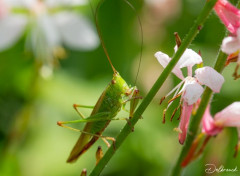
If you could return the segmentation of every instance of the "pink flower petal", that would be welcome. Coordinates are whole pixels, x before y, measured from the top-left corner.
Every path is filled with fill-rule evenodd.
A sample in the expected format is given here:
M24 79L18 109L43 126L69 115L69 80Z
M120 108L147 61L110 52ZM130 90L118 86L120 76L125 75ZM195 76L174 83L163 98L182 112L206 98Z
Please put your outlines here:
M59 34L58 29L56 25L54 25L54 21L52 20L51 16L47 15L41 15L37 20L37 24L39 28L44 35L46 42L47 45L52 48L56 47L61 45L61 39ZM40 35L40 32L36 32L39 33L36 35Z
M0 51L7 49L12 46L16 43L23 33L26 25L27 23L27 17L23 15L8 15L0 19Z
M195 64L199 64L202 63L202 59L201 56L192 50L190 49L186 49L186 50L183 54L178 62L172 71L176 76L183 80L184 78L183 74L182 73L181 68L188 67L188 69L191 69ZM170 61L172 59L169 56L159 51L160 52L155 53L155 56L158 60L161 65L165 68ZM177 46L175 46L174 50L177 51ZM191 76L193 75L188 75ZM191 73L190 71L189 73Z
M155 56L160 64L165 68L171 60L171 58L166 54L159 51L155 53ZM173 70L172 71L176 76L183 80L184 78L183 74L182 73L181 69L176 66L175 66Z
M219 112L215 115L215 119L214 119L216 124L221 124L226 127L240 127L240 102L235 102L230 105L226 107L226 108Z
M179 133L179 142L180 144L184 144L186 138L188 127L189 121L191 114L193 106L194 105L190 105L190 106L186 103L188 102L183 102L183 107L182 111L181 118L180 122L179 127L181 131L181 133Z
M161 65L165 68L171 60L171 58L166 54L160 51L156 52L154 56L155 56Z
M35 4L38 3L38 0L4 0L9 7L16 8L14 7L19 8L29 8L29 9L33 7L34 7Z
M0 0L0 19L7 15L9 12L9 8L6 3L2 0Z
M53 19L61 35L63 42L69 47L73 49L80 50L91 50L96 48L99 44L99 40L96 32L92 24L88 19L81 15L76 13L64 11L53 16Z
M183 92L183 93L182 97L185 102L187 102L188 105L191 105L197 102L197 101L200 97L202 94L204 89L202 87L197 81L193 78L188 77L186 80L184 85L181 91L179 92Z
M210 67L206 66L207 67L200 68L196 70L195 71L195 76L200 83L205 85L212 89L215 92L220 92L221 87L224 82L224 77L219 73L217 71Z
M221 49L224 53L229 54L230 54L234 53L240 49L240 43L237 37L233 37L232 36L224 38L222 44Z
M210 112L210 106L209 104L203 116L202 123L202 132L212 136L214 136L221 132L222 128L221 127L217 127L215 124L214 120L211 115Z
M192 67L197 64L199 64L203 62L202 57L197 53L191 49L186 49L182 56L181 57L176 65L176 67L181 68L179 69L186 67L188 68L188 76L192 76ZM177 44L174 48L174 50L176 53L178 49Z
M236 35L236 33L238 29L240 26L240 11L234 6L226 0L218 0L214 8L217 14L222 21L230 32Z
M194 66L195 64L199 64L203 62L202 57L194 51L191 49L186 49L186 50L181 57L177 64L179 68L190 67ZM190 74L189 76L191 76Z
M68 6L78 6L87 4L89 2L86 0L46 0L46 4L50 7L54 7L65 6L63 7Z

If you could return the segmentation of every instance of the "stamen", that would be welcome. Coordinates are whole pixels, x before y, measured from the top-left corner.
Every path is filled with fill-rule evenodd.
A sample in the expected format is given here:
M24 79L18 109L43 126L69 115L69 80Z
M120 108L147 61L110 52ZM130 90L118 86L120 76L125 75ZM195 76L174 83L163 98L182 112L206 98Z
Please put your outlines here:
M179 128L175 128L173 129L175 132L182 133L182 130Z
M168 101L168 105L166 109L164 109L163 114L163 119L162 123L165 123L165 115L167 110L170 106L171 105L173 100L174 100L180 96L181 96L182 92L178 94L177 93L179 92L179 88L180 89L182 84L184 83L185 79L182 81L174 88L164 97L160 100L160 105L164 99L171 94L176 90L176 93L175 93L173 98L172 99ZM171 119L173 118L172 116Z
M201 57L202 56L201 51L199 49L198 53Z
M171 116L170 121L172 122L174 116L177 110L177 107L173 112Z
M178 104L180 105L176 108L175 109L172 114L170 121L172 122L173 118L175 115L178 109L180 108L181 104Z
M237 62L238 58L239 51L237 52L236 52L228 56L227 60L225 64L225 68L227 66L232 62Z
M232 157L236 158L238 154L238 152L240 148L240 142L238 142L238 143L235 147L235 149L234 156Z
M53 56L58 59L63 59L67 57L67 54L64 48L59 46L58 46L54 48L53 51Z
M165 124L165 120L166 110L168 109L164 109L163 114L163 119L162 123Z
M168 101L168 105L170 103L182 95L182 92L178 94L174 97Z
M237 65L233 74L234 80L238 80L236 79L240 78L240 74L238 74L238 70L240 66L240 63L237 63Z
M178 119L176 120L180 120L181 119L182 111L182 103L180 103L180 114Z
M169 92L165 97L166 98L170 95L176 90L179 90L179 89L181 86L185 81L185 79L182 81ZM179 91L175 91L177 92ZM175 95L174 94L174 96L175 96Z
M166 97L164 97L166 96L162 97L159 104L161 105L163 101L164 101Z
M165 97L169 96L172 92L176 90L176 91L173 97L176 97L178 92L179 92L179 90L181 88L181 86L184 83L185 79L179 83L170 93L168 93L168 95L166 96ZM168 109L171 106L172 102L169 103L168 101L168 105L166 109ZM177 90L176 89L177 89Z

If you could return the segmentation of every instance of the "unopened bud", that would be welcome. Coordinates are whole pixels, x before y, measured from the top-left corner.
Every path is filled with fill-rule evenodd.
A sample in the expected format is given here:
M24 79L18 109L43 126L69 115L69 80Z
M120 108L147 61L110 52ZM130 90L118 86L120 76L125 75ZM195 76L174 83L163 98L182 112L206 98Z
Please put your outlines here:
M87 176L87 170L85 169L83 169L80 176Z
M103 156L103 152L101 146L98 146L98 148L96 152L96 165L97 165L99 161L100 161Z

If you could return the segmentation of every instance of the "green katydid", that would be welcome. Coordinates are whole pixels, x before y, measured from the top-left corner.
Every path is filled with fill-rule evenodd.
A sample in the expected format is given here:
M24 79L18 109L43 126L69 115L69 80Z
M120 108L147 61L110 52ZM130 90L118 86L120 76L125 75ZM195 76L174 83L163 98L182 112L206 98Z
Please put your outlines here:
M57 122L58 125L67 128L80 132L82 132L77 142L73 148L67 160L68 163L71 163L75 161L96 142L100 138L106 143L109 148L110 146L107 140L113 141L114 146L115 139L112 137L102 136L102 134L105 129L111 121L117 119L113 117L115 117L122 108L124 108L125 105L129 100L130 104L129 118L131 118L137 105L140 98L138 89L134 85L134 87L129 86L116 70L113 65L111 61L107 51L104 43L102 39L100 30L98 26L96 14L100 4L99 2L95 13L93 12L95 18L95 22L101 43L108 60L112 68L113 72L113 78L107 86L99 98L95 106L86 106L74 104L73 107L83 119L79 120L62 122L61 121ZM87 122L82 130L75 129L63 124L76 123L82 123ZM94 108L90 116L86 118L84 116L77 108ZM134 9L132 5L128 1L124 0L130 7ZM141 29L141 35L142 33L142 29L140 19L138 18ZM141 52L142 50L142 44L141 46ZM125 119L128 121L128 118Z

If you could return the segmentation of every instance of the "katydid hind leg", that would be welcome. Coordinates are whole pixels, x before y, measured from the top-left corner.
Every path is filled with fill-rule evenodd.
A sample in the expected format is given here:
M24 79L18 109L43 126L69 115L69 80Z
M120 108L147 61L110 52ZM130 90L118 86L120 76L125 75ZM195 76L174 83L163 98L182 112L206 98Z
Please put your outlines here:
M70 130L83 133L84 134L94 136L102 139L107 146L108 147L110 147L110 145L108 141L106 140L111 140L113 142L113 146L116 140L115 139L115 138L107 136L103 136L98 134L94 134L86 131L80 130L63 124L71 123L75 122L75 121L69 121L67 122L58 122L58 125L64 128L70 129ZM82 120L76 120L76 122L77 123ZM86 122L86 119L84 119L85 121L83 122ZM119 120L121 119L116 119Z
M101 138L107 146L108 147L110 147L110 145L108 141L106 140L109 140L113 142L113 146L115 149L115 145L116 139L114 137L99 135L101 134L95 134L85 131L70 127L66 125L61 124L61 127L69 129L74 131L83 133L84 134L99 138Z

